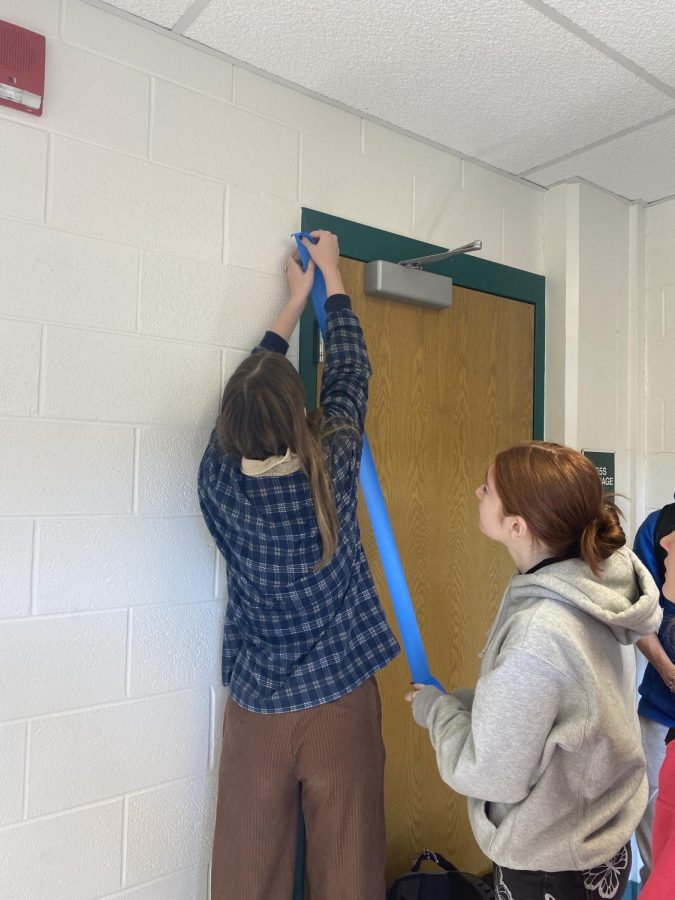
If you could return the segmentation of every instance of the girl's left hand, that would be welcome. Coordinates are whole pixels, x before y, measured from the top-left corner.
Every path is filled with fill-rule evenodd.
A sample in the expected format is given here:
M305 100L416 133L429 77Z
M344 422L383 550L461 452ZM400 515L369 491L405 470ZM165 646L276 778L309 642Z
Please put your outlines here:
M315 266L314 262L310 260L306 271L303 271L297 251L287 255L284 270L289 289L289 300L304 305L309 295L313 283Z
M669 660L667 665L660 666L657 668L662 679L671 692L675 693L675 665L671 662Z
M408 702L412 703L417 694L421 691L424 686L423 684L413 683L412 687L414 687L412 691L404 695L404 699Z

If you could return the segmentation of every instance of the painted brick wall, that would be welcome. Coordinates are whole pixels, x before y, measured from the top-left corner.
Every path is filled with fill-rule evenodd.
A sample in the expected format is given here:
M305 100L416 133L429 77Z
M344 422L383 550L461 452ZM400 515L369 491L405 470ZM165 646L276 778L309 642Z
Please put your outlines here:
M647 404L647 440L646 499L648 510L655 509L672 500L675 489L675 199L647 208L646 261L646 382Z
M0 18L41 31L49 39L45 114L40 120L0 107L0 589L0 899L88 900L95 897L177 900L206 898L222 691L219 685L219 653L224 591L222 569L199 515L194 485L196 466L215 416L221 387L283 301L281 261L303 205L448 246L481 237L486 258L542 273L542 193L232 66L227 62L76 0L0 0Z
M641 204L631 204L584 183L564 183L549 190L545 196L547 302L545 431L547 438L581 449L615 452L616 489L625 518L624 523L630 542L644 514L644 375L643 371L645 211Z

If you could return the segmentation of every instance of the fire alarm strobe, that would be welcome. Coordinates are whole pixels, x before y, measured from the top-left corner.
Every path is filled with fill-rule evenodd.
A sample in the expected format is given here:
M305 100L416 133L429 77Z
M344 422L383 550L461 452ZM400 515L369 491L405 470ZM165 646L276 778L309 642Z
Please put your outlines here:
M0 20L0 104L38 116L42 115L45 67L45 37L10 23Z

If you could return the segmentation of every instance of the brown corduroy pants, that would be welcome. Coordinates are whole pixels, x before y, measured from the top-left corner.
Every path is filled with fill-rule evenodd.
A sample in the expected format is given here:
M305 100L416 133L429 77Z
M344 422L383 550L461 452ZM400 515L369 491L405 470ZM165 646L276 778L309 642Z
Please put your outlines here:
M259 714L243 710L229 697L225 710L219 777L219 789L212 863L211 900L291 900L299 811L302 804L306 829L306 867L311 900L383 900L385 893L385 841L383 783L385 753L381 735L381 713L379 693L374 677L337 701L293 713Z

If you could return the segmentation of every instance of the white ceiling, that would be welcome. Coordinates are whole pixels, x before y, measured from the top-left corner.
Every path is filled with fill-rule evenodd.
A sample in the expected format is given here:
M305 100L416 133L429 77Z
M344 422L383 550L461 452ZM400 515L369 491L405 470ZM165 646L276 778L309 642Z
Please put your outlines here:
M651 202L675 195L675 0L482 0L477 4L448 0L378 0L377 4L346 0L111 0L104 4L138 16L310 92L489 165L546 187L577 176L626 198Z

